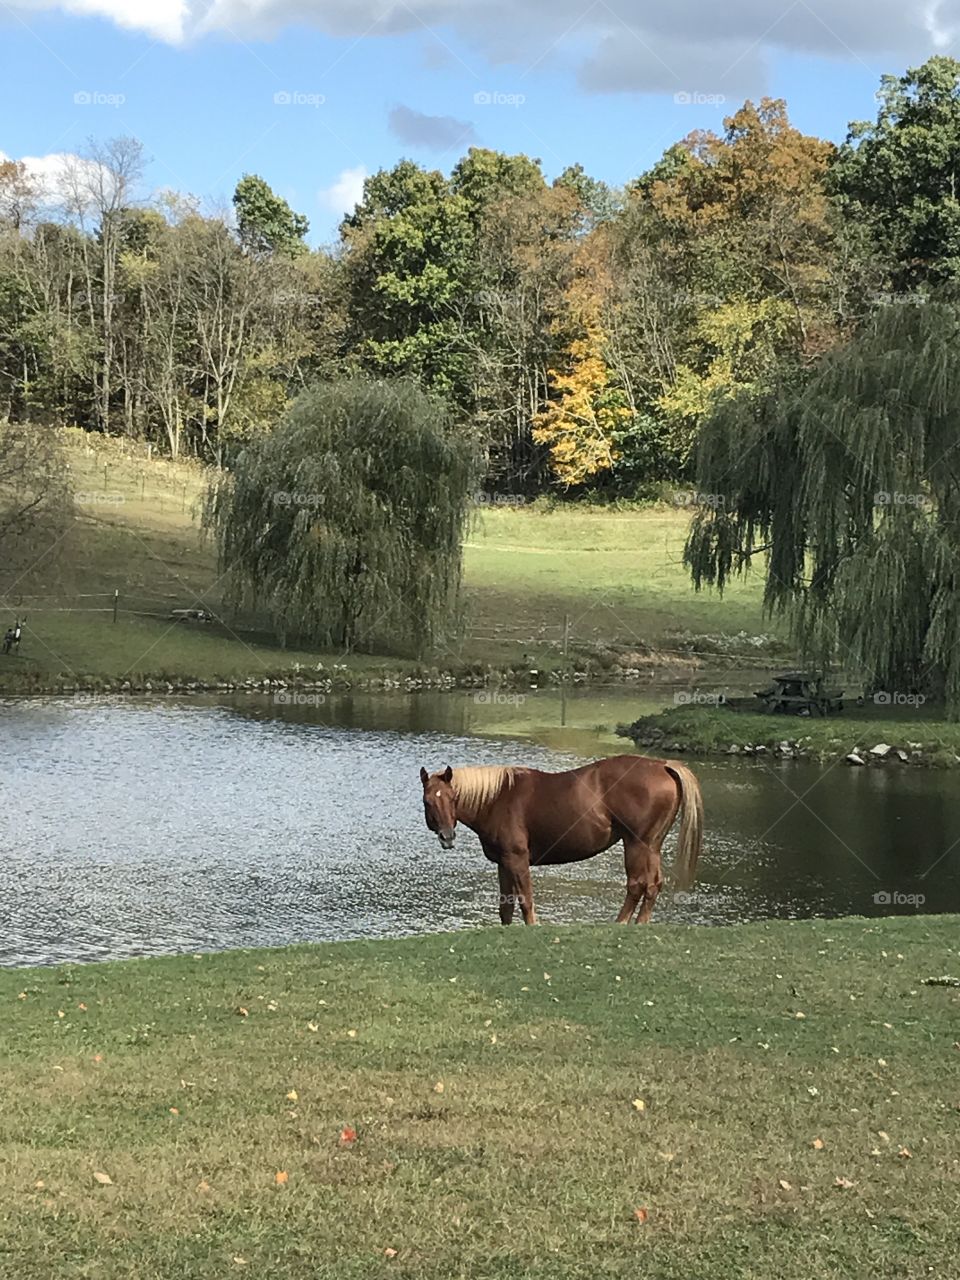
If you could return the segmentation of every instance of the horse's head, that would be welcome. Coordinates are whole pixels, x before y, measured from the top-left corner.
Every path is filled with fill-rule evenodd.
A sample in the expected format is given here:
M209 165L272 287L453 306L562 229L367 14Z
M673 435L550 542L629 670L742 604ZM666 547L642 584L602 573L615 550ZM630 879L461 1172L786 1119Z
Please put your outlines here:
M456 804L452 783L453 771L449 764L444 770L431 774L421 767L420 775L423 786L423 795L425 819L427 827L438 836L441 846L445 849L452 849L455 840L456 816Z

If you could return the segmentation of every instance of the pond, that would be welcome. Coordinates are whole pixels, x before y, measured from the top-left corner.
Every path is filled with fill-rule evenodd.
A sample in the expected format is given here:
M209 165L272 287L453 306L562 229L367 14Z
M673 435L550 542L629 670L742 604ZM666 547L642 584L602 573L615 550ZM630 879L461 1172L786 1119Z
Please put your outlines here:
M612 735L615 722L630 720L648 700L623 688L562 699L554 692L530 693L522 704L485 702L463 693L329 697L319 705L245 698L230 702L43 699L0 701L0 720L5 748L0 784L0 842L3 848L0 965L28 965L410 933L491 924L497 920L497 877L469 831L446 853L423 827L418 772L421 764L520 763L556 770L630 746ZM783 761L691 761L703 784L708 834L695 891L660 898L654 920L729 924L758 918L960 910L960 794L950 774L897 768L860 770ZM615 849L580 865L535 871L535 893L542 922L612 921L624 896L621 854Z

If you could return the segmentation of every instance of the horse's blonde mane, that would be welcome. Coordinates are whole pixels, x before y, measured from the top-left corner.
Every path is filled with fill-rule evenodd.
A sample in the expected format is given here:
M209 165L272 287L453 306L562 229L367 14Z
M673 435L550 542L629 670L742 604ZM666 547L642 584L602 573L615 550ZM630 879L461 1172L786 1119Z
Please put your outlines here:
M511 766L471 766L453 769L452 785L457 803L465 812L476 814L480 811L503 790L512 785L514 780L515 768Z

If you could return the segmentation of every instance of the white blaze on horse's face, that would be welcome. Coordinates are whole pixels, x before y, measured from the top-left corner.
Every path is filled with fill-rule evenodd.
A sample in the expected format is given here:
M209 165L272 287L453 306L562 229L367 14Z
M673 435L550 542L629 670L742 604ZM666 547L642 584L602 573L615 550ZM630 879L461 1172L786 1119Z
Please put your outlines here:
M452 769L448 766L441 772L430 776L425 769L421 769L421 779L424 790L424 814L427 828L436 834L443 849L452 849L456 835L456 807L452 784Z

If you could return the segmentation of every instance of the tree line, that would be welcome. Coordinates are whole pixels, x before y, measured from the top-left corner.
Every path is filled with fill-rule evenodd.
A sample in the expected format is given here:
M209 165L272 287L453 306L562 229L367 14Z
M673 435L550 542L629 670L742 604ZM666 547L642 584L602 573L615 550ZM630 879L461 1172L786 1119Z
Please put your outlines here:
M367 179L360 204L343 219L335 247L309 249L307 221L255 174L239 180L230 210L204 211L192 198L168 192L139 201L145 156L135 139L95 142L62 169L54 191L42 189L22 163L0 163L0 418L120 434L221 464L270 431L302 388L343 378L406 379L428 391L486 459L486 485L494 491L642 494L662 484L690 480L705 425L728 403L767 402L775 388L802 381L825 356L869 328L880 312L950 285L960 270L960 63L939 56L900 77L883 78L875 121L852 124L842 146L799 132L779 99L743 104L717 132L697 131L670 147L650 170L615 191L575 164L550 183L536 159L473 147L447 175L405 160Z

